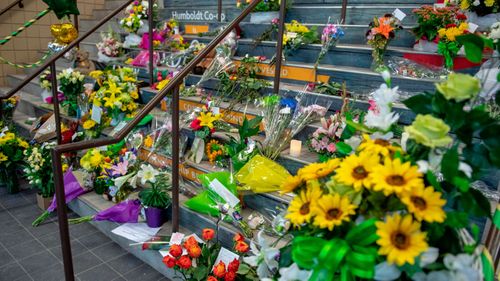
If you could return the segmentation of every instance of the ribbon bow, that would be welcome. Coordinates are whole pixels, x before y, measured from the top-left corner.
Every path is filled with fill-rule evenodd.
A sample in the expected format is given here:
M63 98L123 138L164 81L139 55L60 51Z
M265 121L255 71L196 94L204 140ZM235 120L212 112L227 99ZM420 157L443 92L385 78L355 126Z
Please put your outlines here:
M312 274L309 281L331 280L348 281L354 280L357 277L365 279L373 279L376 259L378 255L376 247L370 247L378 238L376 231L375 220L371 219L359 224L348 232L344 239L336 238L330 240L314 237L299 237L295 238L292 244L292 259L302 268L312 270Z
M446 68L451 69L453 68L454 63L454 59L457 55L460 49L457 42L446 42L440 41L438 44L438 53L442 55L444 55L443 56L445 60L445 64Z

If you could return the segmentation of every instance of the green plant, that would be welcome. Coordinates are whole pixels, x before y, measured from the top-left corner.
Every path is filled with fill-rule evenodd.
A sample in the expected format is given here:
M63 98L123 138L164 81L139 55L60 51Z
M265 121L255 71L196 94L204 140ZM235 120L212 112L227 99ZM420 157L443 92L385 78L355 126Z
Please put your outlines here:
M413 33L414 33L417 39L424 39L429 41L433 41L437 37L439 29L445 27L450 24L456 23L456 21L463 21L467 19L465 15L459 11L459 8L455 6L451 6L439 8L429 5L425 5L421 7L413 10L413 13L417 15L417 21L418 25L413 29Z
M167 192L164 190L160 189L156 187L151 187L153 188L149 188L142 190L139 194L139 196L143 205L149 207L153 207L163 209L167 208L170 204L171 203L171 199Z

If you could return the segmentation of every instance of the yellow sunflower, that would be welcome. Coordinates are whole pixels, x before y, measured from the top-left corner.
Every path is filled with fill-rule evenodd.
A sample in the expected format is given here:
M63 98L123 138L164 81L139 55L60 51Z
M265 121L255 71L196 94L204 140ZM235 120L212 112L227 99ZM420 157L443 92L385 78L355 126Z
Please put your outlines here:
M434 191L434 187L429 187L425 188L422 186L420 186L412 189L410 192L406 193L401 197L401 201L407 206L409 212L413 214L417 220L421 221L434 222L442 223L446 217L446 213L444 211L442 207L446 204L446 200L441 198L441 193Z
M1 152L0 153L0 163L8 160L8 157L4 154Z
M361 187L369 188L371 185L371 181L369 176L374 167L376 167L379 163L379 158L374 154L366 152L363 152L358 155L353 154L346 158L344 160L336 171L335 179L339 182L348 185L352 185L357 192L363 188Z
M399 266L406 264L404 263L415 264L415 258L427 250L428 246L426 239L426 233L420 231L420 223L413 220L411 215L406 215L403 217L396 213L395 215L387 217L385 222L380 221L376 223L377 231L376 233L379 237L377 243L380 247L378 253L387 256L387 262L391 264L395 263Z
M92 128L97 124L94 120L90 119L86 120L83 124L83 128L86 130L88 130Z
M333 173L340 163L340 159L330 159L329 161L321 163L313 163L306 166L298 170L297 176L301 177L303 181L307 181L312 180L323 178Z
M371 181L373 184L373 189L376 191L383 191L386 196L387 196L393 193L400 194L411 191L413 188L423 187L424 183L422 179L422 175L418 170L418 166L411 166L410 162L401 163L400 159L391 160L390 158L386 158L383 165L376 166L370 174Z
M314 224L320 228L328 228L331 232L335 226L339 226L345 221L350 221L350 215L354 215L355 213L356 206L351 203L347 196L341 196L337 193L322 196L313 207L312 211L315 216L314 219Z
M285 217L290 220L291 223L298 227L304 223L309 222L313 216L312 209L319 198L321 197L322 193L321 189L318 187L311 187L313 188L308 188L300 192L291 202L288 208L288 213Z
M389 141L382 139L376 139L372 140L369 135L365 134L364 133L362 143L359 145L358 150L370 153L377 155L381 155L384 157L388 157L392 155L392 154L397 151L401 149L400 148L393 146Z
M281 193L287 193L292 192L299 187L299 186L303 184L302 178L298 176L289 176L283 183L281 187Z

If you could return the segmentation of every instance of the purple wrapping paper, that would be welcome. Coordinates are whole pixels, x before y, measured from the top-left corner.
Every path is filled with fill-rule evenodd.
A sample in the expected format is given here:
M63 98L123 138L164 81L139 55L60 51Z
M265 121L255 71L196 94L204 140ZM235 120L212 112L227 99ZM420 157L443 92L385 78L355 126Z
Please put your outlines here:
M122 223L137 223L140 210L141 204L139 200L126 200L107 209L101 211L97 213L94 217L94 221L103 221L105 220L113 222Z
M82 188L80 184L74 175L71 169L67 169L69 170L64 174L64 182L65 202L66 204L70 202L79 196L85 193L86 191ZM52 212L57 208L57 204L56 195L54 195L51 204L48 208L47 210L48 212Z

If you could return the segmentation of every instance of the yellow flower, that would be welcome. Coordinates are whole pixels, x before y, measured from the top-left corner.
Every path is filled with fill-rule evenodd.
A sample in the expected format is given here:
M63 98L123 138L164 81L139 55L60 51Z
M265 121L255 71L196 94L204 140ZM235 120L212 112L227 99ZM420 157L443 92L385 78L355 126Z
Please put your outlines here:
M485 0L484 2L485 6L490 7L491 7L495 4L495 0Z
M115 94L121 94L122 90L122 88L118 86L117 85L114 81L110 80L108 80L108 87L105 93Z
M90 119L86 120L83 124L83 128L86 130L88 130L92 128L97 124L94 120Z
M469 29L469 26L467 22L463 22L459 25L458 29L463 32Z
M339 166L340 160L336 158L323 163L313 163L306 166L298 170L297 175L302 178L303 181L307 181L312 180L324 178L334 172L335 169Z
M149 148L153 146L153 138L149 135L145 138L144 143L144 145L148 148Z
M376 155L380 155L384 157L388 157L390 156L395 152L400 150L400 148L393 146L389 141L382 139L378 139L372 140L369 135L365 134L363 136L363 141L360 145L358 149L360 151L371 153Z
M470 6L469 0L462 0L460 4L460 8L465 11L466 10L468 10Z
M418 167L412 166L410 162L401 163L401 159L395 159L393 160L386 158L383 165L379 165L375 167L370 175L374 191L383 191L386 196L387 196L393 193L400 194L411 191L412 189L420 187L424 185L422 175L418 170Z
M350 220L349 216L355 214L356 206L352 204L347 196L341 196L337 193L335 194L323 195L317 202L314 206L312 210L313 214L315 215L314 220L314 224L320 228L328 228L331 232L335 226L341 225L344 221L348 221Z
M115 93L111 93L108 97L104 97L103 100L105 101L104 106L109 108L113 108L119 105L120 105L121 108L121 104L119 101L120 99L116 97Z
M19 139L19 146L26 149L27 147L28 149L29 145L26 141Z
M296 175L297 176L289 176L283 183L281 187L281 193L287 193L292 192L304 183L301 177Z
M138 93L137 91L134 91L130 93L131 98L136 99L138 99L139 98Z
M291 223L298 227L304 223L309 222L313 216L312 209L317 200L321 197L322 193L321 189L318 187L314 187L312 188L308 188L300 192L291 202L288 208L288 213L285 217L290 220Z
M406 215L402 217L398 214L387 217L385 222L376 222L377 230L376 234L379 236L377 243L380 247L378 254L387 256L387 262L391 264L396 264L399 266L403 266L406 262L413 265L415 262L415 258L427 250L428 246L426 239L426 233L420 232L420 224L412 219L411 215Z
M8 157L4 154L1 152L0 153L0 163L3 162L7 161L8 159Z
M413 214L416 219L420 221L435 222L442 223L446 217L446 213L443 211L442 207L446 204L445 200L441 198L441 193L434 191L434 187L429 187L425 188L422 186L416 187L418 188L413 188L410 192L405 194L401 197L401 201L407 206L409 212Z
M362 152L358 156L354 154L349 156L341 163L339 168L336 170L336 174L335 179L339 182L348 185L352 185L356 191L360 191L363 187L368 188L372 185L369 176L374 167L376 167L379 163L379 157L373 154L366 152Z
M212 112L204 113L206 112L200 112L200 116L197 119L201 121L200 124L201 127L205 126L211 129L215 128L214 127L213 123L221 118L221 115L219 114L215 115L214 116Z

